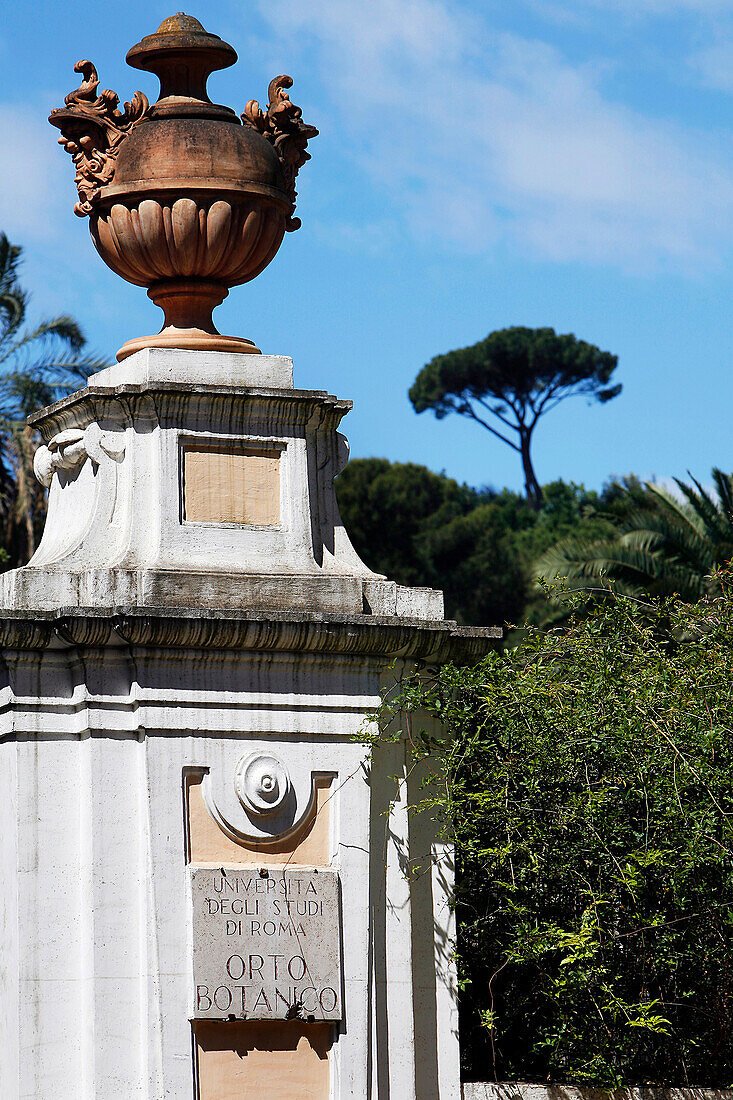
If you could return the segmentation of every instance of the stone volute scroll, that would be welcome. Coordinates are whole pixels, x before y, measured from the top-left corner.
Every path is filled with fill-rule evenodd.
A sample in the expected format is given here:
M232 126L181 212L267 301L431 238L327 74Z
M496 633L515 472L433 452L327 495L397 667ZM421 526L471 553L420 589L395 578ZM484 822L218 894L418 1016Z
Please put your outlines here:
M127 64L160 77L160 97L152 106L141 91L120 111L117 93L99 89L99 77L91 60L78 61L74 70L82 74L82 85L66 97L65 106L52 111L48 120L61 131L60 143L74 159L78 195L75 212L90 219L90 232L100 257L121 277L148 290L149 298L164 310L165 322L159 334L128 340L118 352L119 361L146 347L260 353L252 340L219 334L211 315L232 287L253 280L275 257L286 231L297 230L295 178L310 155L305 146L319 131L302 121L302 112L287 96L293 78L282 74L270 82L266 111L251 99L240 119L232 109L210 102L206 86L210 74L237 62L236 50L191 17L178 12L127 52Z
M90 216L102 187L110 183L114 175L116 159L122 142L133 126L143 119L150 109L147 97L140 91L135 92L131 103L126 102L124 112L118 110L119 96L108 88L99 92L99 78L93 62L83 59L75 64L74 71L83 75L80 87L65 96L65 107L52 111L51 122L61 129L62 135L59 142L72 157L76 170L76 182L79 198L73 209L79 217Z
M308 141L319 134L316 128L303 122L301 109L291 102L287 92L293 83L292 78L286 75L279 75L271 81L268 90L268 106L265 112L261 110L257 101L250 99L241 117L244 124L260 132L273 145L282 166L286 189L294 208L296 199L295 180L299 170L311 156L306 150ZM286 226L287 231L297 230L301 225L300 219L291 216Z
M67 429L54 436L47 445L41 445L35 453L33 464L37 480L46 488L50 486L55 472L60 471L70 472L78 469L89 457L97 466L107 459L118 461L124 456L125 446L122 433L103 432L97 423L92 423L84 429Z

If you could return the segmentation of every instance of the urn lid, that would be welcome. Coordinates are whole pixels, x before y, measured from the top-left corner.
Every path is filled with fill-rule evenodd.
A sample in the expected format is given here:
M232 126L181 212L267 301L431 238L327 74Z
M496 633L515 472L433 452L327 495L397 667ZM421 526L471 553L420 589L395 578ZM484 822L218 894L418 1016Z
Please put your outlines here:
M128 51L126 59L130 66L146 71L156 71L155 64L161 56L170 58L173 52L187 54L194 48L199 54L206 50L211 62L209 72L229 67L236 62L238 56L233 47L214 34L206 31L198 19L181 12L164 19L155 33L146 36Z
M232 66L237 60L237 54L233 47L216 35L206 31L198 19L180 12L165 19L154 33L146 36L128 51L126 59L129 66L156 74L161 82L160 97L151 112L151 117L180 116L204 114L210 118L221 117L229 121L237 119L235 113L226 107L211 104L206 88L207 79L212 72ZM201 109L204 103L208 109Z

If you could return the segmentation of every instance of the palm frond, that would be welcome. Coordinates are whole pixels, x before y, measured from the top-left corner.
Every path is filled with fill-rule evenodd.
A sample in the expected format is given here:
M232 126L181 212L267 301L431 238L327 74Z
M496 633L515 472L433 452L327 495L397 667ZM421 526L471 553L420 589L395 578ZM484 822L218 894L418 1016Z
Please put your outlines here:
M22 251L20 247L11 244L4 233L0 233L0 342L15 334L24 320L28 297L18 284L18 273Z
M15 287L17 283L22 250L20 246L11 244L5 233L0 232L0 292L6 292Z
M715 466L712 471L712 476L720 501L720 505L733 527L733 476L730 474L726 474Z
M27 300L23 294L19 293L1 292L0 297L0 317L2 317L2 330L4 338L13 335L21 325L25 315Z
M714 501L710 495L696 479L692 478L695 489L676 478L675 481L711 537L716 537L720 540L729 540L733 534L733 527L725 512L721 510L719 502Z
M705 528L698 513L680 501L671 493L661 486L648 481L645 485L645 490L655 499L656 511L663 510L670 516L675 516L682 526L689 526L697 528L701 533Z
M653 536L656 545L664 550L667 556L673 556L703 571L713 568L715 561L715 555L712 548L718 544L712 542L703 527L662 506L655 511L645 512L634 511L619 527L619 535L629 535L635 532L640 536L645 535L650 541Z
M616 539L605 539L588 542L570 538L549 549L535 564L535 574L547 582L561 576L569 582L599 580L604 577L610 580L624 579L630 583L643 583L654 567L654 555L648 548L623 541L623 537Z
M546 551L535 565L536 575L545 581L563 577L570 590L611 587L628 595L640 591L657 596L677 595L694 603L716 587L715 571L733 558L733 478L716 469L713 473L717 500L693 477L692 485L676 481L684 498L681 502L669 492L653 484L646 484L643 498L638 493L629 493L627 512L617 524L617 535L590 542L569 538Z
M74 386L78 387L84 385L91 374L110 366L110 360L95 354L90 354L81 357L73 353L58 355L52 358L40 360L34 367L47 378L50 384L63 387Z
M65 315L41 321L34 329L27 330L14 340L4 342L5 346L0 347L0 363L36 345L53 340L66 346L72 352L79 352L86 342L81 330L73 319Z

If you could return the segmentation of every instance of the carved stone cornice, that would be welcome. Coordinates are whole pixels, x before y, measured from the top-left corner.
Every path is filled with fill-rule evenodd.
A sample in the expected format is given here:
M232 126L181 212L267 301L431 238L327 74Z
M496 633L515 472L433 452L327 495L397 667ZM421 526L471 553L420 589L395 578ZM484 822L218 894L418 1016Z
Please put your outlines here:
M324 391L271 389L262 387L199 386L186 383L153 382L112 387L90 385L46 407L29 418L29 424L39 431L47 444L58 434L73 427L110 417L117 419L122 408L131 418L151 407L160 420L181 422L184 417L194 417L200 412L215 416L224 413L230 418L239 415L251 421L253 416L283 425L299 425L335 429L352 407L351 401L338 398Z
M124 644L155 649L190 649L279 652L380 659L408 658L434 664L452 661L458 664L471 664L496 648L503 634L499 628L460 627L454 622L373 616L319 615L282 612L266 612L122 608L109 612L94 608L78 608L44 612L32 611L4 612L0 621L0 646L4 650L42 650L60 642L70 646L95 647Z

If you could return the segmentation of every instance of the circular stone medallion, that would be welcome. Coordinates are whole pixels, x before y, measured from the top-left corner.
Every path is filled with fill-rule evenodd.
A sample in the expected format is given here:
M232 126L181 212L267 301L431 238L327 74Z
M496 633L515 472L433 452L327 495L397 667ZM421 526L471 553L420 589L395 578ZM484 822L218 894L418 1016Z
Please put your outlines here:
M283 807L291 786L287 770L280 760L273 756L256 752L242 758L237 766L234 779L236 794L247 812L256 816L268 815Z

